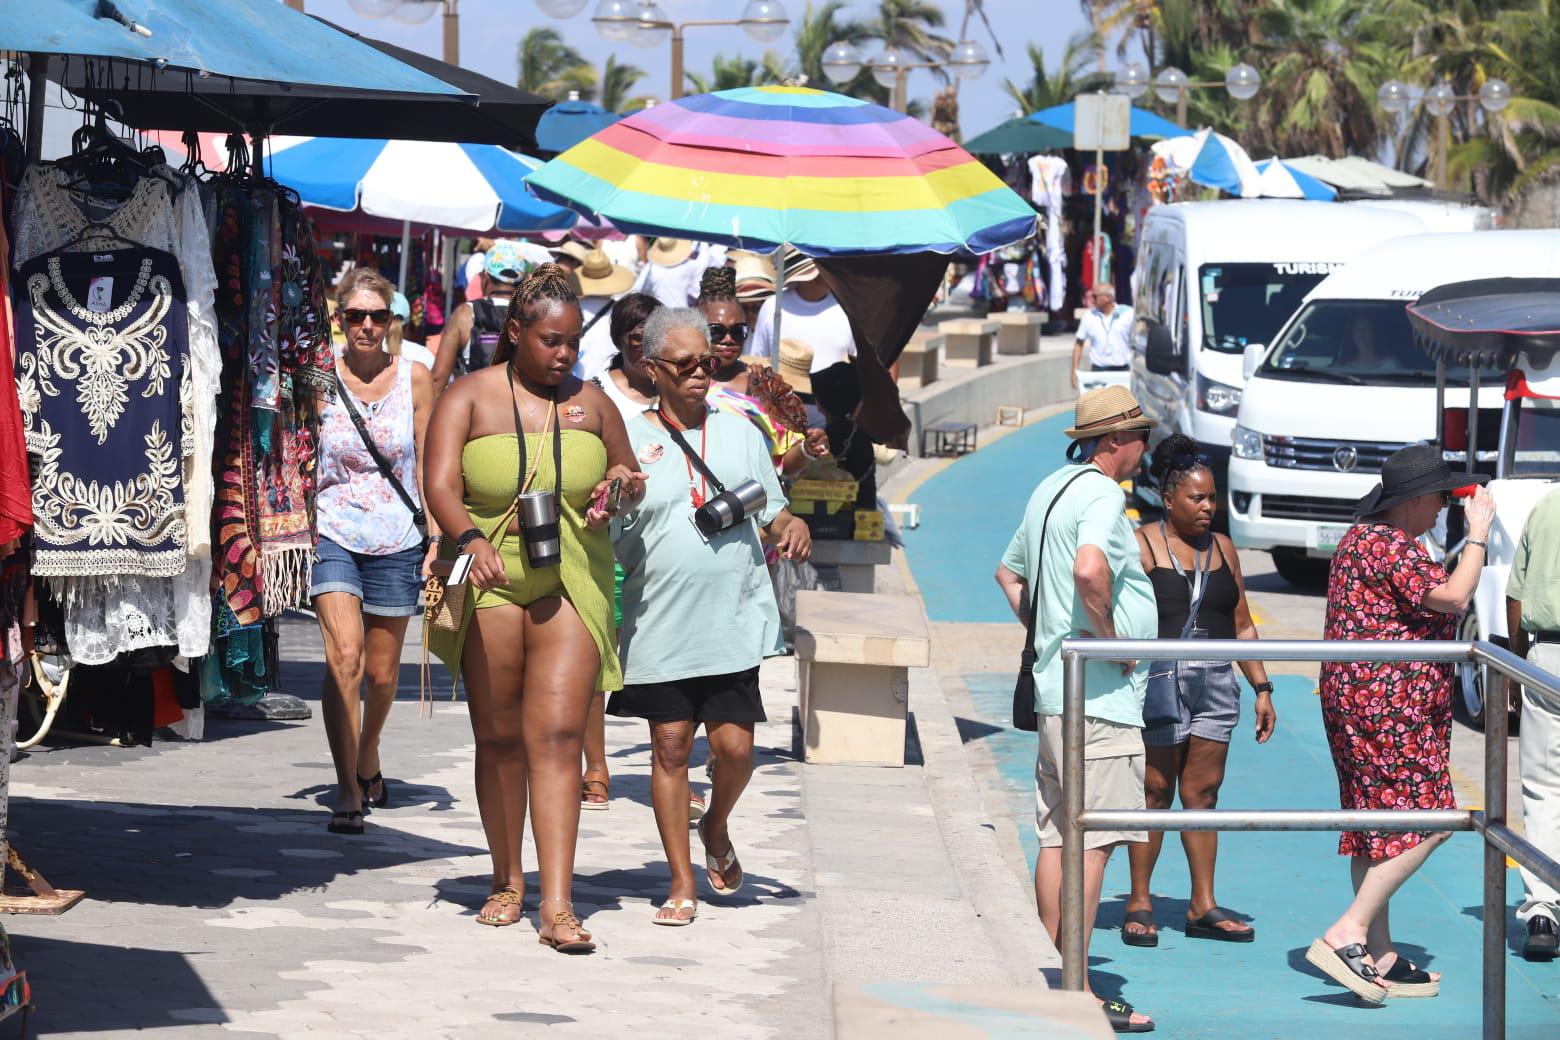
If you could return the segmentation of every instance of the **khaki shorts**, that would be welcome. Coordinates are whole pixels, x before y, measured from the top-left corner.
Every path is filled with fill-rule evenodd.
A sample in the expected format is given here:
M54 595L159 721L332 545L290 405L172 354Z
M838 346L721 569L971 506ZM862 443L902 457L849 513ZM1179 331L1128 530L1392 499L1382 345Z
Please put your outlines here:
M1145 761L1140 729L1093 718L1086 718L1085 811L1096 809L1145 809ZM1039 745L1035 774L1036 832L1041 848L1054 848L1063 845L1058 823L1064 811L1062 780L1062 717L1041 715L1039 719ZM1085 849L1096 849L1124 842L1147 842L1146 831L1089 831L1085 832Z

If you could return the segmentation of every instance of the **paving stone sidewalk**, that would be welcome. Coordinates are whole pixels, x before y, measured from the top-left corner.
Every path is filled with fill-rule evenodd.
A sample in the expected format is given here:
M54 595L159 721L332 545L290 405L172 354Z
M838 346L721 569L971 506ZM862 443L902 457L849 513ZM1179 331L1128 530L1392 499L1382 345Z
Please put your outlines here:
M383 1040L519 1036L805 1038L829 1036L830 1012L799 771L792 749L793 661L771 660L761 674L771 721L758 729L757 771L731 827L749 880L739 896L723 900L703 890L698 923L682 930L652 926L653 909L665 895L666 874L649 804L647 735L643 723L608 720L613 802L608 812L582 814L575 907L601 945L592 957L565 957L538 946L533 922L538 881L529 873L526 919L501 930L474 923L491 874L472 787L473 747L465 705L439 699L431 719L418 719L415 636L403 659L401 694L386 731L383 753L396 807L372 814L364 838L328 835L325 801L333 777L321 724L209 722L204 743L159 743L150 749L78 748L34 751L11 770L11 840L57 886L87 889L89 899L60 918L6 917L18 963L29 971L38 1005L35 1036L110 1039L133 1034L193 1040L249 1035L314 1040L371 1036ZM284 622L283 686L316 704L321 669L317 632L308 621Z

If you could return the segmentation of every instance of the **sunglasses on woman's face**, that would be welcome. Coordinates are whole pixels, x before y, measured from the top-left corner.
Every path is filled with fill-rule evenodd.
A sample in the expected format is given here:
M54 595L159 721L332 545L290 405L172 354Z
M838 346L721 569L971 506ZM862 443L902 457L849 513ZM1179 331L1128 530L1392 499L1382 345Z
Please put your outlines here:
M363 324L365 320L370 320L376 325L386 325L391 318L391 311L385 308L370 310L355 308L348 308L341 311L344 322L351 327Z
M651 359L657 363L669 367L681 380L689 377L697 370L701 369L708 375L713 375L719 365L719 359L712 353L698 356L692 356L676 359L655 358Z
M745 323L737 323L730 325L725 325L718 323L710 323L708 327L710 337L712 342L720 342L729 337L735 344L743 344L749 336L749 326Z

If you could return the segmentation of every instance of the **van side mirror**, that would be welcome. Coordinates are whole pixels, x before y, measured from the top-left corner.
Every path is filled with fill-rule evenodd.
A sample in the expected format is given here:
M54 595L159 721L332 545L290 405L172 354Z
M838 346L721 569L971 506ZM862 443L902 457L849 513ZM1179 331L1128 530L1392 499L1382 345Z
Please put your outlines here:
M1250 380L1260 366L1267 345L1259 343L1252 343L1245 347L1243 353L1243 379Z
M1144 318L1145 352L1145 366L1150 373L1167 376L1177 374L1182 368L1182 355L1178 349L1170 329L1162 323Z

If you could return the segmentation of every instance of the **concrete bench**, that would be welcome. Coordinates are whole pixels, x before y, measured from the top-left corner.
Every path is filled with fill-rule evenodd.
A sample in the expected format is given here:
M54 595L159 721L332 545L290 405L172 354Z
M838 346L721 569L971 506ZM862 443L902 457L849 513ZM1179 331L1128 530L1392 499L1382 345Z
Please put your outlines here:
M839 539L816 539L813 544L811 559L812 563L832 565L838 568L841 580L841 591L851 593L870 593L874 591L874 568L891 563L892 548L886 540L874 541L863 541Z
M995 317L999 324L997 336L997 352L1003 355L1031 355L1039 352L1041 330L1046 316L1040 312L1020 311L999 312Z
M797 592L795 647L798 670L799 711L805 763L903 766L908 695L908 668L928 666L930 658L929 630L920 599L909 596L805 590Z
M955 319L941 322L938 329L944 340L945 357L950 362L971 362L977 366L990 365L994 358L995 343L1000 323L993 320L969 319Z
M906 386L911 380L918 386L925 386L938 380L941 357L945 342L942 336L918 332L905 347L899 358L899 381L901 386Z

